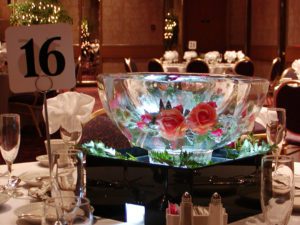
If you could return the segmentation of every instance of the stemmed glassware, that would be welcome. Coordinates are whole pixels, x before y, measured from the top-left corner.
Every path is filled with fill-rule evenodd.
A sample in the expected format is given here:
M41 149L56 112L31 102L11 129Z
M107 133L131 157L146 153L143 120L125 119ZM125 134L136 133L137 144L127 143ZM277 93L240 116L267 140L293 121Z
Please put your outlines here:
M52 159L53 165L51 169L53 178L51 191L52 197L63 196L84 196L85 187L84 166L84 161L85 159L84 154L81 150L75 149L70 149L66 152L62 151L57 151L52 153Z
M266 131L268 143L271 145L276 145L276 150L275 154L280 155L281 150L285 140L286 130L286 112L284 108L268 108L267 111L267 116Z
M286 225L288 222L293 208L294 194L294 166L292 157L283 155L275 156L277 155L267 155L262 158L261 167L261 205L265 220L268 225Z
M68 147L69 149L73 149L76 144L80 141L82 134L82 125L80 121L75 117L73 117L66 121L65 125L62 125L60 128L60 135L62 139Z
M7 191L7 193L11 195L15 195L17 193L15 190L16 186L18 182L18 178L12 176L12 165L18 153L20 144L20 116L17 114L1 114L0 117L0 146L1 154L7 166L9 174L9 176L7 184L3 187L0 189Z
M82 224L89 225L93 224L92 208L90 205L89 199L81 197L73 196L63 196L61 197L48 198L45 202L44 209L44 215L42 221L42 225L56 225L60 224L67 225L71 225Z

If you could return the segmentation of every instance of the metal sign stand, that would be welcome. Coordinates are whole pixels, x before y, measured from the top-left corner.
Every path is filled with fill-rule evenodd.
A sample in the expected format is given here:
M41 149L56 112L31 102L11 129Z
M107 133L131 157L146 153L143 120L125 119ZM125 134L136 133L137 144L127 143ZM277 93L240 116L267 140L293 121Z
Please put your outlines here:
M53 81L52 81L51 77L45 75L43 76L39 76L36 80L35 84L36 90L42 93L43 95L44 111L46 128L47 152L49 163L49 172L51 185L52 187L52 169L53 165L52 158L52 153L50 141L49 124L48 110L47 101L47 95L48 91L52 89L53 85Z

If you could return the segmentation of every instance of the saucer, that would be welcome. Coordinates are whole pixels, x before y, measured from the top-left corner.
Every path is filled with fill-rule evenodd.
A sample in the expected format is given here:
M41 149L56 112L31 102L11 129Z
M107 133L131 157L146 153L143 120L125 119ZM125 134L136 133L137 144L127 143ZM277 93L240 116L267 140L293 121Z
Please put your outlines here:
M10 197L9 195L4 193L0 193L0 205L1 205L8 201Z
M42 214L43 216L43 209L44 205L43 202L34 202L36 203L32 203L25 205L24 205L16 209L15 210L14 212L16 216L20 219L24 220L29 223L32 224L41 224Z
M300 211L300 196L295 196L294 198L294 202L293 209L299 211Z
M44 180L49 179L49 171L45 171L39 172L40 171L36 171L34 172L26 172L20 175L19 178L28 185L31 186L40 187L42 185L43 181Z
M49 167L49 164L48 155L39 155L41 156L37 156L36 159L39 163L41 166L45 167Z

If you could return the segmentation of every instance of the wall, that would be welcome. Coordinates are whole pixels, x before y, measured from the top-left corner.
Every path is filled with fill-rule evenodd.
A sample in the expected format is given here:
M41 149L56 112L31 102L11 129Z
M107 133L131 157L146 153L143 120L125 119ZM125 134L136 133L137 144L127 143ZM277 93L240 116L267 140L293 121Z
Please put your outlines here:
M250 57L254 61L255 67L255 75L263 77L268 78L270 77L271 67L271 63L274 58L278 56L279 42L279 26L280 22L279 5L279 0L252 0L251 15L251 34Z
M183 20L184 27L184 49L187 51L188 41L193 40L197 40L197 52L201 52L204 53L208 51L218 50L222 52L226 50L226 46L227 28L226 20L227 10L226 12L227 4L227 0L221 0L223 1L215 0L185 0L184 3L184 22Z
M79 8L80 0L71 0L73 1L67 0L60 0L60 2L65 10L67 11L69 16L73 19L72 30L73 38L73 42L74 44L79 43L80 35L79 27L80 29L79 22Z
M164 0L158 0L144 1L142 0L103 0L100 2L101 8L100 24L101 34L101 50L102 72L120 72L125 71L123 61L124 57L131 57L136 61L139 70L146 71L146 64L149 59L153 57L161 57L163 53L163 14Z
M299 15L300 5L300 1L298 0L288 0L287 11L287 31L286 52L286 66L290 66L290 65L295 59L299 59L300 57L300 19Z
M247 37L246 36L246 25L247 20L246 16L247 12L247 1L245 0L228 0L227 5L227 12L228 10L227 17L227 49L230 50L230 49L237 50L243 50L244 53L245 51L245 41Z
M9 25L9 20L10 10L7 5L7 0L0 0L0 41L5 41L5 31L6 29Z
M81 0L71 0L73 1L65 0L60 0L60 2L63 6L64 8L73 19L72 32L73 30L73 37L74 43L79 43L79 28L78 23L79 25L79 19L78 15L79 15L78 5L80 1ZM11 11L8 6L7 1L8 0L0 0L0 41L4 41L4 34L5 30L9 25L9 19ZM21 2L21 0L17 1L17 0L14 1L17 2Z

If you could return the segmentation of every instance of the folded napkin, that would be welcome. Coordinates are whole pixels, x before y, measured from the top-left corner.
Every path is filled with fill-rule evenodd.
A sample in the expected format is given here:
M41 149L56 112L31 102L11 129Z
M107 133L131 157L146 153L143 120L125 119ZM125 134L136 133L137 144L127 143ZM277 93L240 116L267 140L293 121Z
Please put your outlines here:
M226 51L224 54L224 59L229 63L231 63L235 61L237 57L237 52L235 51Z
M174 50L172 51L167 51L165 52L163 57L165 61L170 62L174 62L178 61L178 52Z
M219 52L217 51L209 51L211 52L207 52L205 55L205 61L207 61L209 63L217 63L221 56Z
M197 52L195 51L185 51L184 54L183 59L187 61L189 61L193 58L196 58L197 56Z
M294 60L292 64L292 68L296 71L296 76L297 74L298 79L300 79L300 59L296 59L298 60Z
M238 60L241 60L245 58L245 54L240 50L237 52L237 56Z
M56 132L60 127L64 127L68 132L72 132L77 131L81 128L81 125L89 120L95 103L94 97L82 93L74 92L66 92L55 96L57 97L47 99L48 112L49 126L49 130L50 134ZM43 115L45 120L45 110L43 107Z

